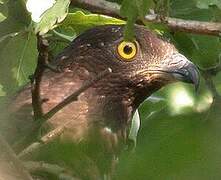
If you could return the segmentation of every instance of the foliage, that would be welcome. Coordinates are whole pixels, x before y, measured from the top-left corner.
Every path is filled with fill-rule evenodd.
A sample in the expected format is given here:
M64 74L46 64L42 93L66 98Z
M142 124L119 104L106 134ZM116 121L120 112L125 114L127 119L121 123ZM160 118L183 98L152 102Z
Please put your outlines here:
M134 38L134 32L133 28L134 24L138 17L138 16L142 19L145 15L147 13L148 7L149 9L152 3L152 1L150 0L124 0L122 3L121 9L121 13L120 11L122 17L126 17L127 18L127 22L124 34L124 37L125 39L130 41L131 40Z
M61 25L62 28L70 28L78 35L87 29L88 29L94 26L109 24L125 24L125 22L121 20L114 18L110 18L107 16L95 14L87 14L81 11L76 11L72 13L69 13L66 18Z
M211 106L212 100L211 92L207 88L203 79L200 86L200 91L196 94L189 85L177 84L166 87L156 94L157 100L149 99L143 103L139 110L141 121L141 128L138 134L136 151L132 154L128 152L124 154L120 161L115 179L150 179L154 180L169 179L221 179L221 173L220 165L221 161L221 124L220 103L216 103ZM93 14L81 9L73 9L73 7L69 7L70 0L57 0L55 4L43 14L40 22L34 23L31 19L29 14L25 9L24 1L20 0L0 0L0 96L6 97L12 94L29 81L28 76L32 74L36 65L37 57L36 33L48 36L51 41L50 47L52 55L55 56L69 41L87 29L97 25L110 24L122 24L126 22L121 20L102 15ZM179 50L201 68L209 68L215 66L221 59L221 44L220 37L216 37L179 32L172 32L167 28L149 23L148 27L161 32L165 36L169 37ZM169 6L165 10L172 17L204 21L214 21L221 22L221 5L220 0L191 0L187 1L177 0L169 0ZM141 21L147 11L151 8L163 8L160 3L164 4L162 0L155 4L153 0L125 0L117 2L122 2L121 11L121 16L127 18L125 34L125 38L129 40L133 39L133 27L138 17ZM175 103L174 89L181 85L191 97L194 103L184 107L176 114L172 113L177 105L173 106L170 104ZM221 93L221 75L218 73L214 80L217 88ZM138 129L135 128L132 132L135 137ZM67 13L68 9L72 12Z
M67 14L68 9L70 2L70 0L57 0L55 4L47 11L46 12L42 14L41 20L40 22L36 24L35 31L35 33L38 33L38 31L40 35L42 35L46 33L51 29L55 29L54 28L56 25L64 20Z

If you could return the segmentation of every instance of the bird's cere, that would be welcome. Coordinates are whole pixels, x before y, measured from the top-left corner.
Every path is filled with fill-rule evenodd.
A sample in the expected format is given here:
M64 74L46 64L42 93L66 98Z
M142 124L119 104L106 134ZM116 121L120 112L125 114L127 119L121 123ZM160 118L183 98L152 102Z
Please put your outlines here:
M48 9L52 7L54 5L55 1L55 0L27 0L26 6L27 10L31 13L31 16L33 21L38 23L39 22L40 22L42 14Z

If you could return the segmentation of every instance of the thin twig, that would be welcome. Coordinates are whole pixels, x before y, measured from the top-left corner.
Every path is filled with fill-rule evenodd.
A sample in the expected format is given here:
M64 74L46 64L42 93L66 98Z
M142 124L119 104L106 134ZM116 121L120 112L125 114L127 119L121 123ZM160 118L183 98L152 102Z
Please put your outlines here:
M60 103L57 105L42 117L44 118L42 119L46 120L50 119L53 115L70 103L77 100L78 96L83 92L87 90L89 88L94 84L105 77L106 76L112 72L112 70L111 68L107 68L107 69L103 71L96 76L92 79L87 81L76 91L65 99Z
M0 146L1 144L0 151L0 179L9 179L14 180L19 179L28 180L32 180L32 178L31 176L23 165L9 145L1 135L0 136Z
M29 172L33 173L40 172L46 172L55 176L59 179L74 180L80 180L77 178L72 176L70 172L66 169L55 164L51 164L43 162L30 161L27 161L23 162L24 166L29 170Z
M159 23L163 23L173 30L177 31L193 33L197 34L201 34L217 36L221 36L221 23L209 22L198 21L190 20L179 19L177 18L165 17L165 19L163 22L159 17L158 19L158 15L154 14L149 14L145 16L144 21L148 22Z
M19 158L23 158L30 154L39 149L44 145L50 143L48 142L52 142L55 139L62 134L65 128L64 124L63 126L60 126L53 130L48 133L39 140L41 141L35 142L33 143L26 148L21 152L18 155Z
M32 104L34 116L34 119L41 119L43 115L42 106L40 95L40 84L44 70L45 70L45 65L48 61L48 47L49 45L47 40L41 36L39 35L37 35L37 41L38 53L39 51L37 66L34 74L32 78L31 76L31 84L32 100Z
M162 18L165 20L163 20L156 14L147 14L143 19L138 20L139 25L141 21L142 20L144 24L145 23L149 22L165 24L166 25L173 30L192 33L210 35L216 36L220 36L221 34L221 23L209 22L200 21L188 20L181 19L168 17ZM123 19L120 15L120 7L118 4L105 1L106 0L98 0L94 1L90 0L72 0L72 3L76 6L86 9L94 13L99 13Z

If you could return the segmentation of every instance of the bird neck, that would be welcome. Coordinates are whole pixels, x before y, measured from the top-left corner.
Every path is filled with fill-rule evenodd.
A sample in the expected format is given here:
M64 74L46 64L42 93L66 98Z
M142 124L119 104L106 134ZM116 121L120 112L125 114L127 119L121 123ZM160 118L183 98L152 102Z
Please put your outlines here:
M96 116L92 119L96 119L100 122L103 122L105 126L109 126L112 130L123 129L129 126L133 115L135 111L144 100L154 91L159 88L158 86L152 87L145 87L140 84L133 83L129 83L123 80L124 79L119 80L119 75L118 78L113 76L105 79L105 78L100 81L93 86L93 98L96 100L88 100L88 102L92 108L91 110Z

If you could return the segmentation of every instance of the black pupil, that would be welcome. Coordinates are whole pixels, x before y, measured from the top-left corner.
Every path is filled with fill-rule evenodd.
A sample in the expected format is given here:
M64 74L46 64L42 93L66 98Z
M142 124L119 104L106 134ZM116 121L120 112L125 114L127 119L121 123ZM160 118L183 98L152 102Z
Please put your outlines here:
M131 46L127 45L126 45L123 50L126 55L127 53L127 55L131 54L133 50Z

